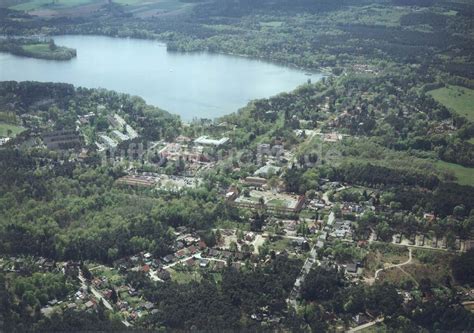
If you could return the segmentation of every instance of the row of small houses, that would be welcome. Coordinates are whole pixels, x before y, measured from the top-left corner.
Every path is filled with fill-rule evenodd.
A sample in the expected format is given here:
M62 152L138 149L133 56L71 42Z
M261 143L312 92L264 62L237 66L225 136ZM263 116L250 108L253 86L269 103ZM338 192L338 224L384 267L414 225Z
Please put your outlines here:
M202 247L191 245L191 246L181 249L171 254L169 254L159 259L155 259L150 253L141 253L138 255L116 261L115 265L118 267L119 271L123 273L129 270L141 270L148 274L150 268L157 269L157 274L160 279L167 280L169 279L167 272L162 268L166 265L172 264L174 262L190 256L192 257L182 263L189 266L194 265L194 259L192 256L199 254L204 258L220 259L225 260L231 259L234 260L244 260L251 257L251 253L243 252L234 252L212 248Z
M427 238L424 234L415 235L417 234L412 234L407 237L409 245L426 246L426 242ZM434 248L438 248L445 249L448 247L448 242L446 237L441 237L433 236L431 239L430 246ZM454 242L454 250L461 250L462 246L464 242L458 236ZM401 234L397 234L393 236L393 241L398 244L401 243L403 235Z
M57 262L51 259L42 257L35 258L32 262L28 257L12 257L0 264L0 269L4 271L14 272L21 273L26 271L27 272L31 270L30 264L34 264L39 271L46 272L50 272L62 270L66 275L77 275L78 269L81 265L80 261Z

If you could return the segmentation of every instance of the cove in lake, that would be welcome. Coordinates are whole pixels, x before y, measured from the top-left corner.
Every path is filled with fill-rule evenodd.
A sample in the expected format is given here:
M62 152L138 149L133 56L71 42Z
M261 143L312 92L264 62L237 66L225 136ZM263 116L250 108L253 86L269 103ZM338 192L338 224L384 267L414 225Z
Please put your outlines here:
M234 112L252 99L268 97L286 91L290 91L310 79L314 82L321 78L323 74L314 74L308 77L300 70L258 60L241 57L207 53L185 53L167 52L165 44L154 41L96 36L57 36L54 41L59 45L77 49L77 58L62 62L20 57L0 52L0 80L55 82L63 82L90 88L104 88L143 97L148 103L179 115L185 120L196 118L213 118Z

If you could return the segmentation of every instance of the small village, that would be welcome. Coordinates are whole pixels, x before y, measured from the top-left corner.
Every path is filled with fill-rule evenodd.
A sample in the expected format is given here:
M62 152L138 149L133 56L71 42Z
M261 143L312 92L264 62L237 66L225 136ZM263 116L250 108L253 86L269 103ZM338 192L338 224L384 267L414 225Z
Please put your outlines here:
M247 213L248 224L217 227L211 230L211 244L206 243L205 231L184 227L173 228L174 240L172 251L160 257L148 252L141 252L116 260L108 265L87 261L56 262L43 258L3 258L0 263L5 272L22 272L26 260L40 271L60 271L66 276L76 276L80 282L64 299L52 299L40 312L47 316L65 309L80 309L93 312L102 305L118 315L126 326L133 326L135 321L145 315L158 313L154 303L147 300L143 291L143 279L162 284L199 282L205 276L219 282L225 269L249 270L266 265L279 255L300 259L303 264L287 301L288 307L297 311L301 300L301 288L307 275L313 267L329 267L343 273L348 282L355 285L403 279L418 281L413 275L427 276L426 268L420 258L427 253L444 258L456 252L463 253L474 247L474 240L433 233L429 226L437 223L437 215L427 211L413 218L428 231L399 232L388 236L370 226L364 228L363 221L377 218L379 214L396 212L397 208L385 199L383 189L320 178L312 190L303 195L288 191L284 175L305 161L298 159L297 152L305 147L323 145L337 145L349 136L337 131L350 114L344 113L315 130L302 126L293 132L298 141L287 148L283 140L257 145L256 162L235 164L229 172L245 175L228 186L220 185L218 191L223 204ZM50 150L77 149L69 158L73 161L85 161L90 153L86 146L94 145L106 163L123 168L123 174L114 181L118 188L176 194L201 187L207 174L236 158L228 151L233 144L226 134L233 130L226 124L220 124L213 135L200 135L193 138L182 134L171 141L161 140L124 154L128 144L139 138L139 134L117 113L108 114L101 130L92 135L89 126L97 114L90 113L78 117L76 130L62 131L42 130L41 141L33 136L29 144L43 144ZM352 319L353 328L381 320L366 313L361 313ZM267 312L252 314L252 320L271 324L279 322L279 318ZM474 290L460 290L459 292L467 309L474 303ZM400 289L406 303L416 296ZM421 271L406 272L404 267L417 266ZM319 107L328 110L327 101ZM38 133L34 128L30 133Z

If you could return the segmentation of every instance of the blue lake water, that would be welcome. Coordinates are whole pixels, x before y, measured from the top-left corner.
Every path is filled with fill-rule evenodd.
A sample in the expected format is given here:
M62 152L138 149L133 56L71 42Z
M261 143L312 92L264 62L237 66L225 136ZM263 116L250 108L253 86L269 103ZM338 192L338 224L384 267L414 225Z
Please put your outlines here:
M31 80L45 82L63 82L90 88L104 88L143 97L147 103L155 105L172 113L178 114L185 120L196 118L213 118L234 112L245 105L249 100L271 96L281 92L290 91L310 79L314 82L321 78L322 74L317 73L307 76L303 71L263 61L241 57L207 53L185 53L167 52L165 44L156 41L105 37L101 36L58 36L54 38L58 45L76 48L78 57L70 61L53 61L21 57L0 52L0 80L14 80L18 81Z

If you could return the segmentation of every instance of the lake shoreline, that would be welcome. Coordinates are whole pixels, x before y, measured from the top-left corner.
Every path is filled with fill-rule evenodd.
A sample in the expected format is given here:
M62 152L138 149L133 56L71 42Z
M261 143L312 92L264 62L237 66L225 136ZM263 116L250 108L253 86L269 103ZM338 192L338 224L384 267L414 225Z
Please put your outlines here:
M250 101L261 98L267 98L285 92L289 92L310 81L315 82L327 75L322 73L303 71L295 66L283 66L275 63L240 55L232 55L205 51L193 52L180 52L168 51L165 43L151 39L121 38L99 35L67 35L53 35L58 44L77 49L79 56L71 61L61 62L36 61L11 55L0 57L0 63L5 69L0 75L1 80L52 82L63 82L86 88L102 88L141 97L148 103L178 115L185 121L191 121L195 118L215 119L236 112ZM14 72L14 67L22 69Z
M168 45L167 41L157 38L135 37L125 36L123 37L115 35L100 34L94 33L89 34L85 33L68 33L66 32L59 35L56 34L46 35L45 36L55 37L60 36L89 36L106 37L116 39L130 39L150 41L155 41L162 44L166 47L168 52L174 52L184 54L203 53L223 55L231 56L240 57L253 60L258 60L262 61L303 71L313 74L317 74L322 73L327 76L332 75L332 68L328 67L309 67L299 66L294 63L289 62L272 58L268 58L263 56L253 56L245 54L230 52L224 52L204 50L188 51L184 51L168 49Z
M59 61L67 61L77 57L77 51L76 49L55 45L54 39L36 38L25 39L19 38L4 38L3 35L0 39L0 51L12 54L18 56L39 59Z

